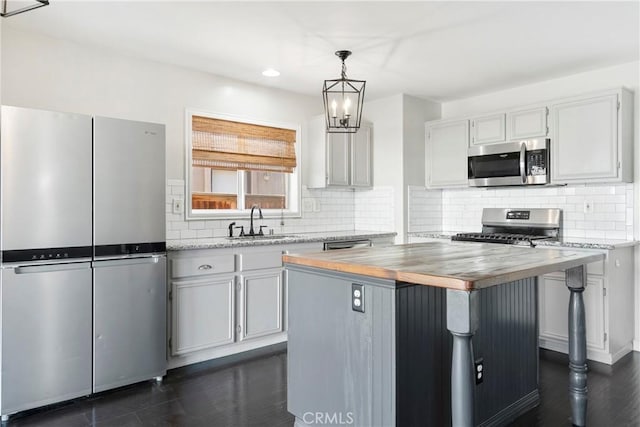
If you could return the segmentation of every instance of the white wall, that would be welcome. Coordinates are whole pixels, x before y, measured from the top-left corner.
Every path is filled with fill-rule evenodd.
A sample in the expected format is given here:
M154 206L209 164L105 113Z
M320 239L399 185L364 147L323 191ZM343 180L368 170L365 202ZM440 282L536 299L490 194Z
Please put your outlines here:
M410 228L410 219L409 215L410 207L410 191L413 186L423 186L425 182L425 122L436 119L441 118L441 104L426 100L404 95L403 100L403 184L402 202L403 226L402 232L404 237Z
M395 230L398 234L396 242L401 242L402 234L402 186L403 178L402 167L403 145L402 113L403 94L399 94L385 98L367 102L363 105L363 117L373 123L373 177L374 189L387 193L391 193L393 198L393 210L385 210L386 215L392 215L385 221L391 221ZM374 211L364 209L357 212L356 224L365 224L373 222L372 218L379 214ZM369 196L365 193L359 193L355 195L359 200L359 205L363 207L363 199Z
M407 95L403 95L403 157L404 163L403 172L405 185L417 186L424 185L425 181L425 122L437 119L441 117L441 104L439 103L414 97Z

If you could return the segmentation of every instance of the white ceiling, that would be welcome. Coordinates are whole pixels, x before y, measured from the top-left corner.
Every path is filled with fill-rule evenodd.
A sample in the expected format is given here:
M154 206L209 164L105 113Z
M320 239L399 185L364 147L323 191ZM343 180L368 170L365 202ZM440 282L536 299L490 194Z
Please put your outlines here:
M438 101L457 99L640 59L640 10L638 1L616 2L522 2L514 1L492 2L398 2L335 2L145 1L89 1L51 0L50 6L5 19L2 26L40 32L55 37L116 50L124 54L178 65L250 82L312 95L319 95L323 80L339 77L340 63L333 53L341 49L353 50L353 54L347 61L347 77L367 80L367 99L373 99L401 92ZM261 71L267 67L277 68L282 76L275 78L262 77Z

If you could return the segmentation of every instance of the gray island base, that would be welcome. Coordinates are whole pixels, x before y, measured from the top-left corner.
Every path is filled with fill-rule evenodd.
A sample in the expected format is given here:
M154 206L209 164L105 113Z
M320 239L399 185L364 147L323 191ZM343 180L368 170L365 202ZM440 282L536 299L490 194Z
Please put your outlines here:
M560 270L567 270L567 285L571 294L569 309L570 358L569 373L572 424L586 426L586 347L582 293L584 289L584 265L601 259L603 255L551 249L547 250L480 244L434 242L421 244L285 256L289 290L288 309L288 409L296 418L296 425L412 426L416 425L491 426L504 425L538 404L537 275Z

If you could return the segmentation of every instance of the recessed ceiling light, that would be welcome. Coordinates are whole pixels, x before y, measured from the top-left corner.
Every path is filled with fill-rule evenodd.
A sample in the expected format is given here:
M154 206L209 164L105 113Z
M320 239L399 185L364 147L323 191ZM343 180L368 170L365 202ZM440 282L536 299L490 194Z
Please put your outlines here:
M280 75L280 72L272 68L267 68L269 69L265 69L262 73L262 75L269 77L276 77Z

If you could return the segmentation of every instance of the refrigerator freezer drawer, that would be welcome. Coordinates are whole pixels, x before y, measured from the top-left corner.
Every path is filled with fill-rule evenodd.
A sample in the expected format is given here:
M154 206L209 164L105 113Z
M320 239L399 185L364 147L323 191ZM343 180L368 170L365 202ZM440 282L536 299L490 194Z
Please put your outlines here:
M152 257L94 262L94 382L93 391L98 392L164 375L166 371L166 256L156 256Z
M86 395L91 394L91 335L91 263L85 263L51 266L38 266L2 269L2 348L1 413L4 415Z

